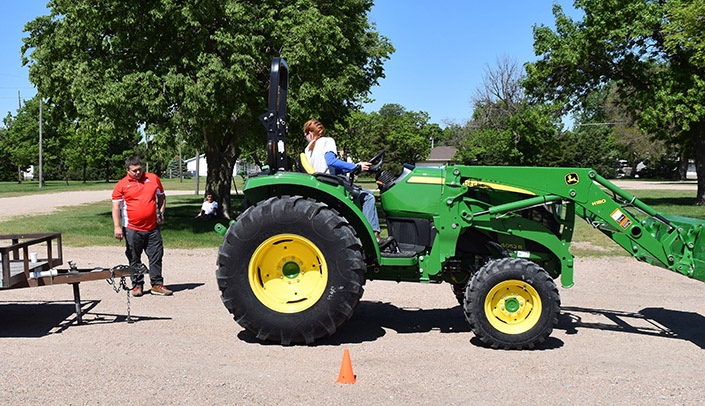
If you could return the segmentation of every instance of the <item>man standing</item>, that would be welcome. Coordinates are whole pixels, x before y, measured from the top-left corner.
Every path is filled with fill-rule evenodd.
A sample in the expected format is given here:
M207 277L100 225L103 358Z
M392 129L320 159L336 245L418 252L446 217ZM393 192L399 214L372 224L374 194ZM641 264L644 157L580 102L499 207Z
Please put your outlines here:
M143 250L149 259L149 272L152 294L161 295L172 295L172 292L163 285L162 269L163 245L159 224L163 223L166 200L164 189L158 176L147 172L143 172L141 162L138 157L133 156L125 160L127 175L116 184L112 194L112 216L114 224L114 236L119 240L125 237L128 253L128 258L132 267L136 268L142 266L141 257ZM144 292L144 274L137 274L132 276L132 295L136 297L142 296Z

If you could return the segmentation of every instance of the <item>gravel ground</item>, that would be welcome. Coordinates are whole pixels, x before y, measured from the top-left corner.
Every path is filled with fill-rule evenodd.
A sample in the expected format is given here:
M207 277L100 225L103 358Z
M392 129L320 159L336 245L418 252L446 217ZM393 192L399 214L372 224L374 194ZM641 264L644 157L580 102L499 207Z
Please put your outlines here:
M701 405L705 392L703 365L705 356L705 311L699 307L705 290L703 283L624 257L576 259L576 287L560 290L563 308L558 327L540 349L532 351L503 351L484 348L472 335L448 286L375 281L367 283L365 294L352 319L333 336L310 346L283 347L261 343L235 323L220 301L214 274L217 248L192 250L167 250L164 263L166 283L176 292L171 298L149 295L131 299L131 311L136 323L126 323L127 303L126 292L115 293L103 280L81 283L85 325L75 325L71 286L63 285L3 291L0 302L0 398L4 404L85 405L135 403L252 405L409 404L496 404L500 403ZM80 268L107 267L124 263L123 249L118 242L114 247L63 248L65 261L74 260ZM337 384L343 351L348 348L357 382L353 385Z

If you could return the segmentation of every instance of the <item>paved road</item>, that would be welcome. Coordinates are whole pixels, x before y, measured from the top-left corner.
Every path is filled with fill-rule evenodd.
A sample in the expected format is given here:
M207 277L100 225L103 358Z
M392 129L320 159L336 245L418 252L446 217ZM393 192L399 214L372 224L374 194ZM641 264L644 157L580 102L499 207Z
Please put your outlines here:
M99 191L77 191L39 194L17 197L0 198L0 221L4 221L12 217L51 213L59 207L72 206L89 203L105 201L108 206L110 202L111 191L107 190ZM180 195L193 194L193 191L181 190L168 191L166 195Z

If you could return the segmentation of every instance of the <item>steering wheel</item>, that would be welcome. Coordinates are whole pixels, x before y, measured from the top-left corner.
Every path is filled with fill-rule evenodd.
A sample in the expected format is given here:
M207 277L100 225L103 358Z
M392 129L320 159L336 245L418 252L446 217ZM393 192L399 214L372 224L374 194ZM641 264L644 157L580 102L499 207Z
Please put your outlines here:
M383 149L367 162L374 164L367 171L371 173L375 173L379 171L382 165L384 160L384 155L387 149ZM360 164L357 164L354 169L349 172L351 178L356 177L362 170Z
M386 149L382 149L379 153L374 156L369 162L373 164L368 170L368 172L372 173L376 173L380 170L384 160L384 156L386 152ZM374 163L377 162L376 164Z

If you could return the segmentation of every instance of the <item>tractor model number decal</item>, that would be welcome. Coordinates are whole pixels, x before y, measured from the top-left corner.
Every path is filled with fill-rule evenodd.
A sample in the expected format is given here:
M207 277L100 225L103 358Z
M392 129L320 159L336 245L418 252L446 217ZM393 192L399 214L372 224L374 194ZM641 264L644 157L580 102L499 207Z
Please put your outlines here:
M611 216L623 229L627 229L631 224L631 220L620 210L616 209L612 212Z
M576 172L573 172L566 174L564 179L566 184L570 186L574 185L579 183L579 177L577 173Z
M523 245L514 243L506 243L504 242L500 244L503 248L510 250L522 250L524 249Z
M594 206L604 204L608 201L605 199L600 199L595 201L594 201L591 203L593 207Z

